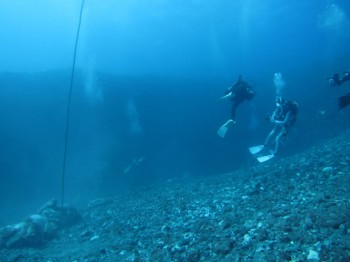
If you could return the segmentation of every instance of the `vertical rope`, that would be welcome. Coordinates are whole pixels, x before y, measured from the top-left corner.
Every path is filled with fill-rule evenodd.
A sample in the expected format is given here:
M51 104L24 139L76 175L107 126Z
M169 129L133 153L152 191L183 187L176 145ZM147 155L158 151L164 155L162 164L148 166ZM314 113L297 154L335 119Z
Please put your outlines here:
M79 20L76 36L74 51L72 68L70 80L70 85L69 89L68 102L66 116L65 134L64 143L64 156L63 161L62 174L61 203L62 207L64 206L65 188L65 182L66 166L67 154L68 136L70 117L71 99L74 80L76 59L77 49L80 31L82 16L83 9L85 0L82 0L80 11Z

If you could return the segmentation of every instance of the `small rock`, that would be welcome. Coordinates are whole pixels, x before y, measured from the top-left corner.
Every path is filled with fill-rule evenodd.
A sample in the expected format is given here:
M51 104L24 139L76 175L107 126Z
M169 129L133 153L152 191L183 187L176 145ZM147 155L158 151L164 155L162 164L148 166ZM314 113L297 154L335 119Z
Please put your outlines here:
M171 253L174 253L172 254L177 253L182 253L184 250L184 248L177 244L171 248Z
M259 231L257 235L258 242L259 240L260 242L268 240L269 236L269 234L267 230L265 229L263 229Z
M196 262L200 260L200 252L197 250L191 250L187 253L186 257L186 261L191 262Z
M309 253L307 257L307 260L310 261L319 261L319 256L317 252L313 250L312 251L310 248Z
M220 255L225 256L230 253L233 247L234 243L233 241L225 241L218 243L215 247L215 253L219 254Z
M324 167L322 170L323 173L330 173L334 171L333 167Z
M249 234L245 234L243 237L243 245L247 245L251 242L252 238Z
M225 220L221 220L218 224L221 229L224 230L230 227L231 225L229 221Z
M90 240L91 241L93 241L99 239L99 236L97 235L95 235L91 237Z

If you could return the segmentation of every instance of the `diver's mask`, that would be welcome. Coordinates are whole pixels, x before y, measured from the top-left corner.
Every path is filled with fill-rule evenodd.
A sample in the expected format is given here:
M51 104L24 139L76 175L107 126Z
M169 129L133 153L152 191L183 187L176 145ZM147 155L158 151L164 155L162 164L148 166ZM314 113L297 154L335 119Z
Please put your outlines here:
M283 99L279 96L277 96L276 99L276 105L277 107L281 107L283 103Z

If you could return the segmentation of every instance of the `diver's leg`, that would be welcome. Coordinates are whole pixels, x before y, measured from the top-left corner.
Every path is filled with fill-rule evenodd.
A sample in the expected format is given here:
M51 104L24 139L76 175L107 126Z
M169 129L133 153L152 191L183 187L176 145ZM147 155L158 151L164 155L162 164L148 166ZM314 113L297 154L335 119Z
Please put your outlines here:
M237 108L239 103L238 104L236 100L233 100L233 102L231 110L231 118L220 127L218 131L218 135L223 138L226 134L227 131L230 126L236 123L235 121L236 109Z
M339 77L339 73L336 73L334 74L332 79L333 83L332 85L336 86L340 86L342 83L342 81Z
M276 155L279 149L279 147L281 143L285 138L287 134L287 130L284 126L279 133L276 138L276 142L275 147L274 155Z
M267 137L265 141L264 146L265 148L270 142L270 140L275 133L278 127L277 124L272 130Z
M234 99L233 102L231 109L231 119L235 122L236 115L236 111L238 107L238 106L243 102L237 99Z
M350 80L350 72L346 72L344 75L343 79L340 80L341 83L343 83Z
M231 118L234 122L235 120L236 114L236 110L238 106L239 105L235 102L233 102L231 109Z

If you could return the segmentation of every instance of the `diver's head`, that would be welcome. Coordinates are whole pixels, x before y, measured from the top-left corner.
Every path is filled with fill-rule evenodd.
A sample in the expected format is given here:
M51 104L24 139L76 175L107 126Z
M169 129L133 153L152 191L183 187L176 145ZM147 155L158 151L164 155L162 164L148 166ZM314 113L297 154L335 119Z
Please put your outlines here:
M276 105L277 107L281 107L285 101L281 96L276 96Z
M329 79L329 84L332 86L337 86L341 85L341 82L339 78L339 74L337 73L335 73L332 78Z

